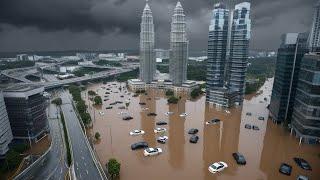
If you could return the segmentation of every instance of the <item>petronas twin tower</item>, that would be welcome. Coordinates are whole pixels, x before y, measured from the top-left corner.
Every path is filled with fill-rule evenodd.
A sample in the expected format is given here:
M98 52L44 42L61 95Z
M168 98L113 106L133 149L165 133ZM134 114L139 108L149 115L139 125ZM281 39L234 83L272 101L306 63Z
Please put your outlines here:
M172 17L170 39L170 53L169 70L170 78L175 86L181 86L182 83L187 80L186 74L187 72L188 46L188 42L186 34L186 22L184 12L180 2L178 1L176 6ZM154 48L155 41L154 34L154 29L153 18L151 10L147 2L142 15L140 38L140 79L146 83L150 83L155 79L156 63Z

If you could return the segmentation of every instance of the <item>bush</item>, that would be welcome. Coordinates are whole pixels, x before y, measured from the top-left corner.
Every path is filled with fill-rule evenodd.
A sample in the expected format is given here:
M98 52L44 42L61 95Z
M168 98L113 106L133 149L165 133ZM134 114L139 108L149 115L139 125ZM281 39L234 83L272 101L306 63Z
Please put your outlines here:
M94 101L95 105L102 105L102 98L99 96L95 96Z
M17 144L13 145L11 149L21 154L27 150L28 150L29 146L30 145L26 144L22 143L24 144Z
M195 88L197 89L192 90L191 94L190 94L193 99L198 97L202 92L200 88Z
M166 96L173 96L174 94L175 93L171 90L167 90L165 93Z
M58 106L62 105L62 99L61 98L57 98L51 101L53 104L54 104Z
M98 140L99 140L101 136L99 132L96 132L95 135L95 139Z
M89 90L88 93L89 96L95 96L96 94L97 93L91 90Z
M22 161L22 157L20 156L19 152L15 152L17 151L11 149L11 150L8 151L5 157L5 160L7 164L8 169L11 170L15 169L20 163Z
M107 166L108 172L111 177L111 179L114 179L114 177L119 176L120 172L120 167L121 165L116 159L113 158L109 159L109 160L106 166Z
M180 99L174 96L170 96L172 97L168 98L167 102L168 100L168 104L177 104L179 100Z
M68 167L70 167L72 160L71 152L70 150L70 146L69 142L70 144L68 137L67 130L65 122L64 116L62 112L63 111L60 111L60 115L63 127L64 135L65 142L67 151L67 159Z

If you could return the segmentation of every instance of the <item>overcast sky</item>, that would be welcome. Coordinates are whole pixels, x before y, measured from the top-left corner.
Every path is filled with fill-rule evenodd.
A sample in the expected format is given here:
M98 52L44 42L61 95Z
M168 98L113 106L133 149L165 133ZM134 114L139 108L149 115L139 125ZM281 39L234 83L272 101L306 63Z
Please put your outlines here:
M139 36L141 15L146 0L0 0L0 51L4 52L9 51L31 51L54 50L101 50L124 49L138 49L139 45ZM310 31L313 12L313 7L317 0L247 0L253 4L251 8L252 30L251 49L258 49L273 50L278 48L281 34L289 32L301 32ZM190 43L190 50L206 50L207 46L207 40L210 15L213 5L219 0L181 0L187 19L188 36ZM171 16L177 0L149 0L153 15L155 24L156 38L156 48L162 48L167 49L169 46L169 36ZM240 0L232 0L234 1L241 2Z

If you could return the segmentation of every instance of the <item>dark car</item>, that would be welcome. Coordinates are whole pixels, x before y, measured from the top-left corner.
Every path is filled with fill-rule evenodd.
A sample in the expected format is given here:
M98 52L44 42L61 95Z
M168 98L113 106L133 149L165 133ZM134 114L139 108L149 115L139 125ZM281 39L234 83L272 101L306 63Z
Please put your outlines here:
M111 94L108 92L104 93L107 94Z
M290 176L292 171L292 166L289 165L285 163L282 163L279 169L279 172L286 175Z
M147 116L157 116L157 114L152 112L150 113L148 113Z
M198 133L198 129L194 128L191 128L188 132L188 134L194 134Z
M131 97L138 97L139 95L140 94L135 94Z
M108 106L108 107L105 108L107 109L112 109L113 107L112 106Z
M156 125L167 125L167 122L163 121L158 121L160 122L156 122Z
M191 136L189 140L190 143L197 143L197 142L199 139L199 137L194 135L195 136Z
M251 116L253 114L251 112L247 112L246 114L247 116Z
M123 104L123 102L121 101L116 101L115 103L119 104Z
M240 153L238 152L234 153L232 155L236 161L237 163L238 164L245 165L246 163L245 157Z
M252 126L249 124L245 124L245 128L248 129L252 129Z
M297 177L297 180L308 180L310 179L306 176L300 175Z
M254 125L252 127L253 130L259 130L259 127Z
M125 109L127 107L123 106L119 106L121 107L118 107L118 109Z
M123 98L125 96L121 95L120 97Z
M104 99L104 101L108 101L110 99Z
M265 118L261 116L257 118L259 119L257 120L265 120Z
M147 104L143 102L139 102L139 105L145 105Z
M133 117L129 116L125 116L121 119L125 120L129 120L133 119Z
M303 169L306 170L312 170L312 169L309 163L305 160L301 158L295 158L297 157L293 158L297 165Z
M131 145L131 149L134 150L148 148L148 143L143 141L139 142L138 142Z
M216 124L220 123L220 119L215 118L211 120L205 123L207 124L205 125Z

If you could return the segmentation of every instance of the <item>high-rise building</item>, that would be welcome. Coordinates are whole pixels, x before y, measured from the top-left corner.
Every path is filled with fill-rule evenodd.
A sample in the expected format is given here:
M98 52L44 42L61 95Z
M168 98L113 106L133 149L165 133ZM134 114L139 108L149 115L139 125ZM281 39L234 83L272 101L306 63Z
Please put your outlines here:
M313 22L312 27L309 38L309 47L311 51L315 51L318 48L320 48L320 0L316 4L313 18Z
M308 143L320 143L320 53L310 53L306 54L302 60L300 70L295 101L294 104L292 119L292 131L300 138L300 142L302 141Z
M140 42L140 79L146 83L151 83L154 77L156 69L156 62L154 50L155 39L154 34L154 28L152 12L147 2L143 11L141 23Z
M235 5L235 9L228 9L226 5L222 3L215 4L212 14L209 29L208 51L207 72L207 92L206 101L210 102L214 104L226 107L231 107L234 103L241 104L243 101L245 86L245 76L249 51L249 44L251 28L250 11L250 3L246 2Z
M24 84L16 84L4 90L3 94L8 115L14 139L30 140L34 141L38 140L45 135L49 128L47 119L46 110L46 100L43 95L44 91L43 87L38 85Z
M278 52L276 64L276 68L270 104L269 108L271 117L274 122L281 123L285 121L289 123L291 119L296 91L301 61L305 53L307 53L308 49L307 43L308 35L307 33L287 33L282 36L282 42Z
M8 116L6 109L5 103L4 101L2 92L0 90L0 158L9 150L8 146L11 141L12 141L13 137Z
M186 21L184 11L180 2L178 1L174 10L174 13L172 17L171 27L170 42L170 51L169 70L170 78L175 86L181 86L183 82L187 80L187 71L188 49L188 42L186 32Z

